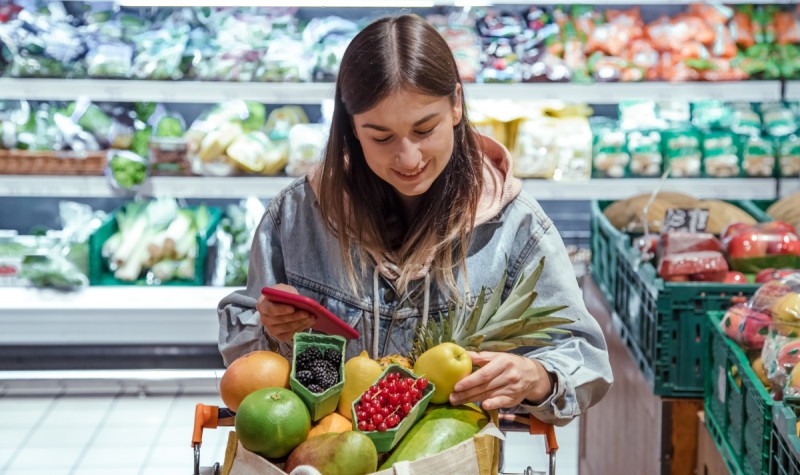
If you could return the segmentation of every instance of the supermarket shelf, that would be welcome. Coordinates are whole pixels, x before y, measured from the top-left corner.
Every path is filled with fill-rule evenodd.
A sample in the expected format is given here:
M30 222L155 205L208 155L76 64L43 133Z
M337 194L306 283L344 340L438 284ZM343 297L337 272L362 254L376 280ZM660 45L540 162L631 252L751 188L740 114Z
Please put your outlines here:
M593 179L586 182L559 182L544 180L524 180L523 189L538 200L612 200L626 198L637 194L650 193L660 184L657 178L627 178L625 179ZM773 179L754 179L750 178L732 179L716 179L699 178L695 179L668 179L661 189L665 191L673 191L687 193L702 199L774 199L777 185Z
M240 198L250 196L262 198L272 198L296 178L290 177L155 177L149 180L143 191L143 195L154 196L167 195L184 198ZM523 188L532 196L541 200L570 200L619 199L635 194L652 191L658 184L658 179L628 179L596 179L578 182L560 182L548 180L527 179L523 181ZM103 177L0 176L0 196L14 196L110 197L115 194ZM664 190L681 191L703 198L756 199L773 199L777 187L774 179L737 179L669 179L664 186Z
M219 326L216 311L219 301L235 289L222 287L154 287L116 286L112 287L90 287L74 292L18 287L0 287L0 345L89 344L109 345L118 344L208 344L217 342Z
M317 104L333 96L334 87L333 83L255 83L179 81L26 79L1 78L0 83L0 99L57 100L68 101L82 95L93 100L123 102L150 101L178 103L215 103L233 99L249 99L266 103ZM664 82L576 84L568 83L488 84L467 84L465 88L468 99L524 100L556 99L594 103L615 103L622 100L637 99L670 100L725 99L758 102L781 100L781 81L742 81L713 83L668 83Z
M795 80L791 81L785 81L785 100L792 101L796 101L800 100L800 80Z
M780 180L780 196L786 196L800 191L800 178L784 178Z

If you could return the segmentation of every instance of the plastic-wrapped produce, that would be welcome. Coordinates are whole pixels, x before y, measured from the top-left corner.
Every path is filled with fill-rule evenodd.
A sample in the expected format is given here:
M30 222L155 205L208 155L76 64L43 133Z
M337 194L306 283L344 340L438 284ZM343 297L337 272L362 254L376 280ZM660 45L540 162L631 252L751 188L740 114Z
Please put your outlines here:
M690 128L681 129L667 130L662 133L662 145L664 149L664 166L670 167L670 174L674 177L695 177L700 176L702 156L700 139L697 132Z
M703 165L706 176L720 178L735 177L740 176L741 172L740 159L738 151L738 140L734 133L723 131L704 132L702 139Z
M135 38L136 51L132 68L133 76L140 79L165 80L177 80L183 78L182 64L184 52L189 38L189 26L184 26L167 29L152 30L142 33Z
M303 42L286 37L278 37L270 41L255 80L270 82L309 82L312 78L312 72L315 62L313 57Z
M593 138L593 167L595 176L602 177L620 178L625 176L631 159L626 146L626 135L624 131L620 130L618 122L601 118L594 118L590 121Z
M666 127L665 120L658 114L658 110L655 101L643 100L627 100L619 102L618 110L620 121L620 126L624 131L633 130L660 130Z
M286 173L291 176L300 176L304 175L321 160L322 153L327 142L327 131L322 124L299 124L293 126L290 131L288 140L289 148L288 164L286 166Z
M0 23L0 42L8 50L10 61L5 73L14 77L82 77L85 73L81 59L86 54L86 46L77 28L67 22L68 18L35 13L24 9L18 15L17 19L4 23Z
M630 155L630 172L632 176L660 176L662 168L661 135L659 131L632 131L627 134L627 148Z
M778 140L778 152L780 168L780 175L784 177L798 177L800 174L800 138L796 135L791 135Z
M180 114L170 113L154 115L150 122L154 124L152 128L152 134L148 142L150 168L152 175L184 175L188 173L189 169L187 141L184 137L185 129L185 122Z
M742 163L745 174L749 176L769 177L774 175L775 163L775 157L773 143L759 136L751 136L743 139L742 150Z
M312 19L303 31L302 35L304 43L312 50L315 57L315 64L313 75L315 81L333 82L337 78L339 65L346 49L352 39L359 31L357 23L335 16L316 18Z
M716 274L728 271L729 267L722 253L714 251L698 251L666 255L660 260L658 274L668 280L682 276L686 276L688 281L688 276L700 274Z
M761 132L761 119L757 112L753 109L752 105L748 103L738 103L733 105L733 115L731 129L734 132L741 135L759 135Z
M692 122L694 126L703 129L730 129L733 123L734 116L733 109L727 105L723 101L715 100L705 100L692 103Z
M791 110L779 103L765 103L760 105L762 115L765 129L768 135L775 137L781 137L793 134L797 131L798 127L795 117Z

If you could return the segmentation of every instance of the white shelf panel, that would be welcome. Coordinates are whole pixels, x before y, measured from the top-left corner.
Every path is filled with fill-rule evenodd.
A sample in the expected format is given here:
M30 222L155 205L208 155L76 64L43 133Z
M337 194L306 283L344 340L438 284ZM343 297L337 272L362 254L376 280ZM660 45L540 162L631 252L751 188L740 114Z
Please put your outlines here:
M796 101L800 100L800 80L795 80L791 81L786 81L785 84L786 89L785 90L785 99L791 101Z
M782 178L780 181L780 195L783 197L800 191L800 178Z
M612 200L626 198L634 195L652 192L659 183L659 179L632 178L622 179L594 179L584 182L560 182L544 180L523 180L523 189L538 200ZM699 178L697 179L668 179L660 190L686 193L701 199L773 199L775 195L776 180L747 178L737 179L713 179Z
M267 103L316 104L333 97L334 87L333 83L247 83L184 81L17 79L1 78L0 83L0 99L58 100L69 101L79 96L86 96L97 101L127 102L146 101L181 103L214 103L235 99L248 99ZM695 83L667 83L663 82L578 84L566 83L494 84L465 84L466 94L469 99L484 99L535 100L556 99L595 103L612 103L632 99L678 100L721 99L759 102L781 100L781 83L777 81L751 81L745 82Z
M323 99L333 99L334 83L267 83L180 81L112 80L98 80L84 79L76 80L54 79L23 79L1 78L0 83L0 99L58 100L63 101L70 101L79 96L85 96L97 101L128 102L150 101L174 103L214 103L237 99L255 100L266 103L308 104L319 104Z
M34 345L45 344L170 344L217 343L219 329L216 308L220 300L236 289L221 287L160 287L111 286L107 287L90 287L74 292L62 292L53 290L18 287L0 287L0 344Z
M271 198L294 181L294 177L234 177L226 178L204 177L153 177L143 191L146 196L168 195L183 198L242 198L252 196L263 198ZM532 179L523 180L523 188L535 198L543 200L559 200L621 199L636 194L652 191L659 179L645 179L627 178L623 179L596 179L580 182L562 182ZM0 196L34 197L40 196L87 197L109 197L115 195L103 177L52 177L0 176ZM775 195L776 180L744 178L740 179L668 179L663 190L687 192L701 198L740 199L772 199Z

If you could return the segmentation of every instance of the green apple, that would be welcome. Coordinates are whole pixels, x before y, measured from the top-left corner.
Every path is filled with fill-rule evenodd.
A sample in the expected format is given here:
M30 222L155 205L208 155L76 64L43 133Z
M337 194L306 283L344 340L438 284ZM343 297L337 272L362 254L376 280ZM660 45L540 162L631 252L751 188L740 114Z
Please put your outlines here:
M471 373L473 365L470 357L465 349L451 342L445 342L427 350L417 359L414 365L414 374L426 378L435 385L435 390L431 400L432 404L442 404L447 402L457 382Z

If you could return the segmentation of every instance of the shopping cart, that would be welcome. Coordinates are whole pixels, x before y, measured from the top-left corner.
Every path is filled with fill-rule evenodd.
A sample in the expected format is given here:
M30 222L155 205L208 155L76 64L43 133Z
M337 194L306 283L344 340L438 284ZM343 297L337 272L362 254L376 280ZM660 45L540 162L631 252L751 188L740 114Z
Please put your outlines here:
M218 462L211 467L200 468L200 452L202 441L203 430L234 425L235 412L227 408L200 404L196 405L192 444L194 455L194 475L221 475L221 467ZM545 449L548 456L548 475L555 475L556 465L556 454L558 447L554 427L528 415L512 414L499 414L498 419L501 432L528 432L533 435L543 435L545 439ZM505 475L544 475L544 472L537 472L529 465L522 474L515 474L503 471L503 444L501 440L500 447L500 468L499 473Z

